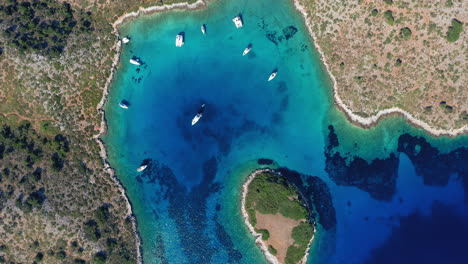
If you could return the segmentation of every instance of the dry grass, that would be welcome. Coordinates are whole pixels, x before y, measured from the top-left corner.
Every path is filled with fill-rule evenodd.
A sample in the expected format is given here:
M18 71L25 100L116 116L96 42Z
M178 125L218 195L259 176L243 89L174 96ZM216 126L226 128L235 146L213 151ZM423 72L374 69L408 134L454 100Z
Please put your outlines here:
M339 96L355 113L365 117L374 114L379 110L394 107L399 107L432 126L441 129L454 129L468 125L468 86L467 63L468 49L466 27L468 20L468 2L460 0L449 1L443 0L406 1L396 0L390 6L383 1L299 0L308 9L308 18L313 25L313 31L317 38L317 43L323 50L331 71L336 78ZM445 38L453 17L464 23L465 28L456 42L450 42ZM395 21L390 24L384 13L390 9ZM439 106L444 101L453 109ZM411 31L410 37L407 30Z

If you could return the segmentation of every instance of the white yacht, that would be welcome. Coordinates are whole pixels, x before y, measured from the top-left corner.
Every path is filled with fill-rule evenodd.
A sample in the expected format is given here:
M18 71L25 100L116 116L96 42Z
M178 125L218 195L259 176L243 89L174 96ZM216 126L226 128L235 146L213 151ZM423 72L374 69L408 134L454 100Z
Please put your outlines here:
M141 65L140 61L138 60L140 59L130 59L129 63L130 62L132 64L137 65Z
M124 109L128 109L128 105L123 101L119 103L119 106Z
M205 105L206 104L202 104L202 105L198 112L192 120L191 125L192 123L192 126L196 124L200 119L202 117Z
M252 46L250 43L245 49L243 52L242 56L244 56L249 53L252 47Z
M147 165L144 165L140 166L137 170L137 172L141 172L147 168Z
M273 80L276 76L277 75L277 71L275 70L269 77L268 81L269 81Z
M204 34L202 35L206 35L206 27L204 23L201 27L201 32Z
M236 28L240 28L244 25L243 24L242 20L240 16L237 16L233 19L232 20L234 23L236 27Z
M178 34L176 37L176 47L181 47L184 43L184 38L182 34Z
M124 37L122 40L123 43L125 44L129 42L131 40L127 37Z

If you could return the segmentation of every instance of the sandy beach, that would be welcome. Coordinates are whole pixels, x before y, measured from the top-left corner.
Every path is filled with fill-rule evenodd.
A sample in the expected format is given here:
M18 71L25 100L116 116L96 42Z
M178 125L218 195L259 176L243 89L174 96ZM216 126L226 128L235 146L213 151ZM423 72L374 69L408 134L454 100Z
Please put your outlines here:
M329 67L322 50L318 45L317 39L312 30L312 25L308 19L306 9L301 5L300 0L293 0L296 10L301 14L308 29L310 35L313 39L314 45L320 55L321 60L333 83L333 93L334 101L338 108L344 112L349 121L362 127L367 128L375 125L382 119L388 116L397 114L404 117L413 125L423 129L432 135L437 137L442 136L448 136L453 137L462 134L468 133L468 125L458 129L445 130L434 128L422 121L415 118L409 113L397 107L381 110L375 115L368 117L363 117L355 114L349 107L344 104L339 95L337 89L337 82Z

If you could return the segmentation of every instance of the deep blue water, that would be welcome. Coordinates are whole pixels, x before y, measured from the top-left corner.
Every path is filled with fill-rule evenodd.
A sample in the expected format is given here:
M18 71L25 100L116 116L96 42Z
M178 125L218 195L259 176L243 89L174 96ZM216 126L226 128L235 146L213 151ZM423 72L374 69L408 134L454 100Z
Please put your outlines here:
M253 169L265 166L277 168L298 185L314 209L318 232L311 250L310 263L442 263L463 263L468 255L460 245L467 244L468 215L465 192L468 187L468 137L435 139L409 126L400 118L389 118L374 128L366 130L350 125L332 103L330 81L323 69L302 20L289 1L260 0L256 1L217 1L204 10L190 11L173 11L140 18L124 26L121 33L132 37L132 41L124 46L120 64L106 108L109 132L105 139L109 152L109 160L126 188L134 208L143 242L144 263L265 263L264 259L244 225L240 212L240 187L244 179ZM198 124L191 126L190 122L202 103L206 104L204 115ZM182 48L175 48L175 34L184 31L186 42ZM231 19L240 12L246 26L236 29ZM140 57L144 64L139 67L127 63L132 56ZM145 160L150 166L142 173L137 173L136 169ZM120 100L127 100L131 107L127 110L117 107ZM252 51L245 57L240 56L248 43L253 45ZM277 67L278 77L267 83L268 76ZM259 158L272 159L272 165L258 164ZM207 24L207 35L203 36L200 31L201 24Z

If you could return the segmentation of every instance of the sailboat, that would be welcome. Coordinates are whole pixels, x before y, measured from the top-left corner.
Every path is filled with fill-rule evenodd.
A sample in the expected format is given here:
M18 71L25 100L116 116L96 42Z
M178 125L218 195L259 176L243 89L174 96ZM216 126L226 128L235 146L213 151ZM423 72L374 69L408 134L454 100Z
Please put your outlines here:
M192 126L196 124L200 119L203 115L204 107L205 109L205 104L202 104L202 105L198 112L192 120L191 125L192 123Z
M141 65L140 60L138 59L130 59L130 61L129 62L134 65Z
M128 105L123 101L119 103L119 106L124 109L128 109Z
M273 80L276 76L277 74L277 70L275 70L269 77L268 81L269 81Z
M141 165L137 170L137 172L141 172L146 169L148 165Z
M244 56L249 53L252 47L252 46L250 43L245 49L243 52L242 56Z

